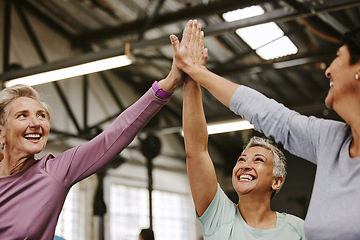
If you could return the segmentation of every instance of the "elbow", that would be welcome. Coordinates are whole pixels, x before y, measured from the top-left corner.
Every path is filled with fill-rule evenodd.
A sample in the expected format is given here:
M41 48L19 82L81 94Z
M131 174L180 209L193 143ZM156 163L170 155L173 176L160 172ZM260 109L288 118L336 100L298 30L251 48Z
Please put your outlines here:
M196 146L196 148L186 148L186 158L189 160L193 159L197 159L204 155L204 154L208 154L208 151L207 146L202 147Z

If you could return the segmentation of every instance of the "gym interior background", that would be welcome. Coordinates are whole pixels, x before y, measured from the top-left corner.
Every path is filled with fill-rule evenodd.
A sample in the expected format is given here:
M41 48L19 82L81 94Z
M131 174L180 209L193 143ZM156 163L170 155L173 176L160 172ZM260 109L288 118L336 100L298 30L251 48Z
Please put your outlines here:
M120 113L139 98L155 81L165 77L170 69L172 61L172 49L169 39L170 34L180 35L188 19L196 19L202 24L205 35L205 44L209 51L207 67L214 72L235 82L249 86L303 114L332 119L340 118L324 106L324 99L330 85L323 73L335 55L341 34L360 25L360 2L355 0L154 0L5 0L0 2L1 49L0 70L2 88L11 79L125 54L133 60L132 65L33 86L42 93L54 111L48 145L41 155L50 152L56 154L87 141L102 131ZM143 130L138 136L107 168L74 186L67 199L57 227L56 234L68 240L122 239L127 240L136 239L141 228L146 228L152 225L157 239L182 239L196 240L201 239L201 228L196 218L186 173L184 143L181 133L182 91L180 87L169 102ZM272 201L273 210L289 212L305 219L316 169L314 165L285 152L288 160L288 177L282 190ZM231 172L244 143L252 136L261 134L251 129L209 135L209 146L220 184L232 200L237 201L237 196L231 185ZM204 107L208 123L212 124L235 121L240 119L215 99L207 91L203 90ZM261 31L252 38L244 34L261 26L275 27L276 35L269 39L264 38L271 33ZM290 43L290 52L276 46ZM252 15L246 15L254 9Z

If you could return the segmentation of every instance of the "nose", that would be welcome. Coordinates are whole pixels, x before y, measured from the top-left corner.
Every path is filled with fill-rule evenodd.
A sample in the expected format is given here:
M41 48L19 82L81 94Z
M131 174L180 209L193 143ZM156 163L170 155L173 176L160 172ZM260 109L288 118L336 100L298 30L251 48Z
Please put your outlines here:
M30 118L30 120L29 127L32 128L38 128L42 125L41 124L40 120L36 117L34 117Z
M248 171L252 169L252 167L248 164L243 164L245 165L241 165L240 168L241 169L244 171Z
M330 67L330 65L325 71L325 76L330 79L331 78Z
M246 161L242 162L238 162L238 169L240 169L244 171L249 170L253 169L252 168L251 162L249 161Z

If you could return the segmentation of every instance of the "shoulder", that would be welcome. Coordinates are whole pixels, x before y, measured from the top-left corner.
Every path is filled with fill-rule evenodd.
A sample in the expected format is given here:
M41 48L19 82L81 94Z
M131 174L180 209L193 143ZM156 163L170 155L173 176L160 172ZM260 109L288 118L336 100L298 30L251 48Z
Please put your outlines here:
M282 225L293 229L297 232L303 232L304 228L304 220L294 215L286 213L277 213L277 217L281 219L283 224L280 225Z
M216 194L214 198L204 213L199 219L201 221L205 221L205 219L212 219L216 217L219 217L223 219L228 218L233 218L235 214L237 205L231 201L227 196L218 183L218 188Z

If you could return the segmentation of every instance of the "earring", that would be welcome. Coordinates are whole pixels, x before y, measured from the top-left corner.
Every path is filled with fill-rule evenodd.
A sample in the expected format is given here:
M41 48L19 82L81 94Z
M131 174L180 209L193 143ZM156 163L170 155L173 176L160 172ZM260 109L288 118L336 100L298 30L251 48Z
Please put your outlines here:
M355 74L355 79L358 80L359 79L359 75L357 74Z
M4 145L3 142L0 142L0 149L4 149Z

